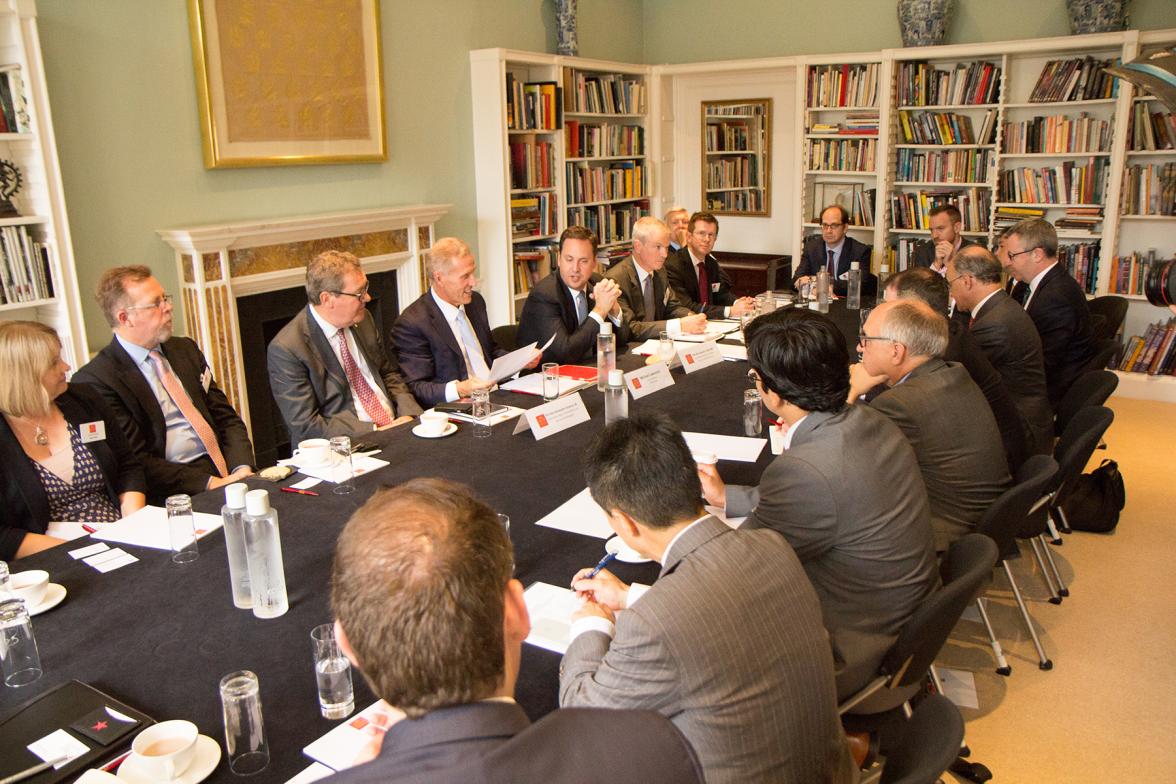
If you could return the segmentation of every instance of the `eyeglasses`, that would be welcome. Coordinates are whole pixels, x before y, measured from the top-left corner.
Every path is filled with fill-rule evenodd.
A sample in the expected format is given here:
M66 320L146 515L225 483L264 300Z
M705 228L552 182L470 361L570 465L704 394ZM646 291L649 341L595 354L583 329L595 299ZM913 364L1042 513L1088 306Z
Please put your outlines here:
M708 239L712 240L717 238L717 232L709 232L695 231L692 235L700 239L706 240Z
M139 305L133 305L125 307L124 310L130 311L133 310L145 310L159 308L166 304L170 305L173 301L173 295L165 294L159 299L150 303Z
M839 222L837 223L821 223L819 227L823 230L835 230L840 228L844 226L844 223Z
M762 381L761 377L755 369L749 369L746 374L749 381L750 381L754 384Z
M1009 260L1011 260L1018 256L1023 254L1030 253L1037 248L1030 248L1020 251L1014 252L1010 252L1006 251L1006 254Z
M858 335L858 345L864 345L871 341L881 341L898 342L891 338L883 336L869 336L863 332Z
M967 276L967 273L962 273L962 274L949 278L945 278L946 282L950 289L951 285L962 278Z
M370 284L366 284L357 292L334 291L330 292L336 296L349 296L361 300L369 293Z

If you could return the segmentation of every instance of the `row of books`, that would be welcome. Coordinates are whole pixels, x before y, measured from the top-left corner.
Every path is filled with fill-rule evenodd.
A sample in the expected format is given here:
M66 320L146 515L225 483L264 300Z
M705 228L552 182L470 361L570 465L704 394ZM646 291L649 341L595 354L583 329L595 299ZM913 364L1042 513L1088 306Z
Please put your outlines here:
M554 267L557 254L557 245L532 245L516 248L513 253L514 284L516 294L525 294L540 280L551 272Z
M19 65L0 66L0 133L24 133L30 131L30 122L23 82Z
M541 193L532 195L515 197L510 200L512 239L518 240L536 236L550 236L558 230L557 201L553 193Z
M1164 150L1176 149L1176 114L1169 112L1159 112L1149 113L1146 102L1135 103L1128 134L1129 140L1129 149L1133 151Z
M879 116L874 113L850 113L845 116L844 121L840 123L827 121L812 122L808 132L814 134L846 135L857 136L877 136L879 131Z
M1064 265L1069 272L1079 283L1087 294L1095 294L1097 286L1097 274L1101 242L1094 241L1082 243L1060 244L1057 253L1058 262Z
M638 125L596 124L584 124L572 119L565 122L566 151L567 157L640 156L645 155L645 143L644 128Z
M1161 164L1133 165L1125 167L1123 174L1122 191L1122 213L1130 215L1176 215L1176 161Z
M959 64L950 70L937 68L925 62L912 62L899 63L897 86L898 105L911 106L990 104L997 102L1002 68L986 60Z
M811 170L873 172L875 168L876 139L842 139L834 140L812 139L807 142L807 168Z
M624 259L632 253L631 243L625 242L624 243L598 248L596 258L598 266L598 271L607 269L613 264Z
M1103 69L1114 64L1114 59L1100 60L1088 57L1051 60L1044 65L1029 98L1030 103L1104 99L1113 97L1116 93L1116 79Z
M811 184L807 201L810 216L808 222L819 223L821 213L825 208L835 205L841 206L849 212L849 224L856 226L873 226L874 218L874 210L877 194L877 188L866 189L864 183L841 180L823 180L815 179Z
M928 240L912 237L900 237L887 249L885 262L892 273L896 273L904 271L910 267L918 246Z
M998 234L1004 229L1023 220L1044 218L1046 213L1045 208L1004 205L996 207L993 220L994 229Z
M1072 206L1066 208L1063 216L1054 221L1054 228L1059 231L1083 231L1091 233L1096 233L1103 219L1103 208L1099 206Z
M509 130L555 130L562 126L562 88L555 82L521 82L508 72L506 76L507 116L507 126Z
M1109 160L1103 157L1089 159L1085 164L1074 161L1065 161L1051 167L1033 168L1024 167L1007 170L1000 174L1000 201L1024 203L1071 203L1092 204L1101 203L1104 199Z
M867 63L865 64L838 64L811 66L808 70L806 93L808 107L876 106L878 99L878 81L879 63Z
M973 134L972 118L967 115L953 112L899 111L899 121L904 143L913 144L990 144L996 120L996 110L988 110L982 120L979 134Z
M1008 153L1047 153L1098 152L1109 151L1111 146L1111 123L1081 112L1075 119L1065 115L1040 116L1023 122L1005 123L1003 129L1003 152Z
M896 179L900 181L978 183L985 183L989 178L994 161L993 152L987 149L945 150L925 151L902 147L898 152L896 166Z
M890 197L890 210L894 228L907 229L929 230L930 210L941 205L952 204L961 212L963 231L986 231L992 202L991 191L985 188L969 188L960 190L922 190L918 192L893 192Z
M1110 294L1133 295L1144 295L1147 277L1153 266L1163 260L1158 258L1156 249L1150 248L1147 253L1133 252L1129 255L1117 256L1113 259L1111 275L1108 284L1108 290Z
M578 204L609 200L639 198L645 195L645 165L640 161L617 161L604 166L592 166L585 163L566 163L566 198L569 204Z
M54 298L54 291L48 245L35 239L24 226L8 226L0 229L0 304L8 304L39 301Z
M566 91L569 100L567 110L573 112L619 114L644 114L647 98L647 87L639 76L620 74L594 74L577 71L570 71L565 81Z
M706 118L727 117L764 118L766 105L756 102L751 103L721 104L711 104L706 107Z
M705 128L705 148L707 152L736 152L757 151L760 145L760 133L758 129L751 126L747 122L731 121L726 121L719 124L707 124Z
M555 145L551 142L532 140L516 140L509 143L511 188L515 190L524 189L550 188L555 186Z
M706 200L706 210L714 212L763 212L765 208L765 193L761 190L750 190L748 191L733 191L713 193L708 193Z
M1161 321L1148 326L1143 336L1134 336L1129 339L1117 369L1122 371L1146 373L1150 375L1176 375L1176 319L1170 319L1165 323Z
M600 246L630 241L632 225L640 218L649 215L649 206L646 200L631 203L614 205L598 205L590 207L576 207L568 209L567 214L568 225L582 225L596 233Z
M745 156L734 158L723 158L715 160L710 159L706 160L705 179L705 186L706 190L736 188L753 188L762 185L760 181L760 167Z

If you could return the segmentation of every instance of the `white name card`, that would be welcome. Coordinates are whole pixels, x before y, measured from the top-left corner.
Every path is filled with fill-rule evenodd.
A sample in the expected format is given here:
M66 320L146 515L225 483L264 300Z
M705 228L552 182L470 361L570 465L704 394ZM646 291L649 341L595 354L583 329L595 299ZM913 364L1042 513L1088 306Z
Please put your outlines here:
M536 440L541 440L546 437L567 429L590 419L589 415L579 392L525 411L525 421L530 428ZM515 433L523 428L519 427Z
M680 348L678 354L683 370L688 374L723 361L723 355L714 342L707 342L696 345Z
M657 362L642 368L625 374L624 378L627 387L634 400L638 399L674 384L668 365L663 362Z

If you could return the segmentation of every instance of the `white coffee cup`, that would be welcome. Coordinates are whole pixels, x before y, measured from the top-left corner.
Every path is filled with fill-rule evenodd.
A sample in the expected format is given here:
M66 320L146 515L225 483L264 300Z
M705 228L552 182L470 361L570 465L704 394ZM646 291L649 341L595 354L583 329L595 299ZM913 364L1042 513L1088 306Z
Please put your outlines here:
M427 436L438 436L444 431L448 424L448 417L446 413L433 410L424 411L420 416L420 428L422 433Z
M321 466L329 462L331 453L329 440L321 438L312 438L300 442L292 455L300 465L313 466Z
M49 582L49 573L43 570L30 570L11 575L9 586L14 595L25 602L26 607L32 608L40 604L46 593Z
M196 747L196 741L199 733L196 725L187 720L169 720L151 726L141 732L132 743L132 751L139 757L140 768L155 781L168 781L179 777L189 766L193 759Z
M717 455L711 452L696 452L691 454L696 464L705 465L715 465L718 461Z

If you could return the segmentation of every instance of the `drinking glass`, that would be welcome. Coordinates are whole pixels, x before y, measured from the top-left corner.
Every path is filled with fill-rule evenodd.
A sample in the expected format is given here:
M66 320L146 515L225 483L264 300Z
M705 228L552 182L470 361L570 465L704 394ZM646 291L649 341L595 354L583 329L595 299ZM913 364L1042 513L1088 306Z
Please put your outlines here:
M558 371L559 367L558 363L544 363L542 366L542 394L545 401L551 401L557 399L559 395L559 376Z
M178 564L190 563L200 557L191 500L188 495L180 494L167 497L165 502L168 521L169 539L172 552L171 561Z
M668 331L662 330L659 334L659 340L658 355L659 359L667 363L672 362L675 352L674 343L670 336Z
M501 513L497 513L497 517L500 523L509 536L510 524L510 518L508 515Z
M761 398L757 389L748 389L743 392L743 423L746 436L757 436L761 434L763 422Z
M478 389L471 392L472 407L471 414L474 419L474 436L480 438L490 437L491 433L490 416L491 408L488 389Z
M11 595L10 578L10 572L6 562L0 560L0 600L7 598Z
M14 688L30 684L40 678L43 672L31 623L24 601L16 598L0 599L0 670L5 684Z
M264 729L258 679L254 673L244 670L230 673L221 679L219 687L224 720L226 748L229 758L230 769L235 775L247 776L255 774L265 769L269 761L269 751Z
M331 492L337 494L349 494L355 491L354 476L351 442L349 436L337 436L330 439L330 449L332 453L341 464L332 471L336 472L341 469L345 469L347 479L336 483ZM337 472L332 474L337 477Z
M340 648L334 634L334 624L328 623L314 627L310 634L312 645L320 709L323 717L329 719L342 719L354 712L354 696L350 664Z

